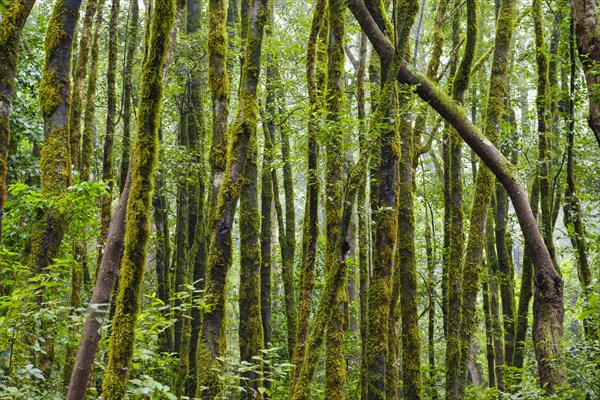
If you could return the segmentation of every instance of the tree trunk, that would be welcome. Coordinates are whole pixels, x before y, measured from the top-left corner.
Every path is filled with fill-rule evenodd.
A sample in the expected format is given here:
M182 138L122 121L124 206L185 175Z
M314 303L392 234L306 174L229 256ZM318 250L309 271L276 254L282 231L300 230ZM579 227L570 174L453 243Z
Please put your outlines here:
M307 86L309 106L309 111L307 129L308 142L307 149L307 169L306 198L303 227L302 262L300 272L300 288L297 326L294 352L292 361L295 365L292 376L292 382L290 386L290 399L293 395L299 375L301 364L305 357L306 342L309 331L312 306L312 297L315 284L315 269L319 223L318 219L319 193L318 165L319 147L317 137L318 132L316 111L318 106L317 57L319 42L319 36L324 27L324 16L327 5L327 0L317 0L315 5L307 48L306 65Z
M572 14L575 26L578 52L584 71L588 90L589 111L588 122L590 127L594 133L599 146L600 146L600 78L596 72L597 65L600 60L600 23L597 11L597 5L595 1L585 0L571 0L571 6Z
M19 45L22 29L36 0L12 0L9 7L4 13L0 25L0 147L0 246L2 238L2 227L3 209L6 198L6 184L7 166L9 154L9 145L11 141L10 132L10 124L9 120L18 63Z
M106 246L98 272L96 282L90 302L87 315L73 368L66 398L68 400L79 400L85 397L95 358L100 344L102 327L104 320L107 316L115 283L118 277L124 243L125 231L126 208L131 184L131 171L130 171L109 228L107 237Z
M240 191L243 185L243 177L248 161L252 162L250 144L256 140L258 115L257 92L260 70L260 60L266 9L265 0L256 0L249 16L251 23L247 34L252 38L244 50L247 64L244 65L239 94L239 110L229 135L230 141L227 159L227 167L214 212L214 220L209 218L211 235L206 276L206 296L213 305L212 309L204 315L197 358L198 374L198 388L205 387L208 389L196 394L205 398L213 398L219 391L218 371L221 363L216 358L222 356L225 349L224 326L225 283L228 269L231 263L232 235L232 226ZM211 91L223 91L222 87L215 86L223 76L216 77L211 67ZM212 22L217 25L223 25L224 17ZM221 47L217 54L224 54L223 42L217 42ZM223 56L219 73L223 74L224 58Z
M112 196L114 185L113 177L114 153L115 121L117 109L116 82L116 74L118 59L118 40L117 35L119 18L120 0L112 0L108 28L109 32L108 45L108 61L106 73L106 80L107 84L106 89L107 103L106 126L104 141L102 176L102 180L106 183L108 191L107 195L102 197L101 202L101 234L99 240L99 253L98 260L102 259L100 255L105 244L111 219L111 212Z
M141 291L146 259L146 246L149 235L148 217L150 212L150 203L154 180L154 172L158 156L158 141L159 119L163 90L163 76L169 45L171 32L175 19L175 3L171 0L157 0L154 5L154 13L150 25L150 39L147 44L149 50L142 69L142 82L140 92L140 106L138 114L138 133L135 144L132 168L132 184L127 209L124 251L115 314L112 331L107 369L103 384L103 398L109 400L122 398L125 392L129 367L133 353L134 331L136 320L140 310Z
M563 282L554 267L552 260L539 231L528 200L526 192L523 187L514 176L514 167L490 141L483 138L480 132L467 118L463 109L435 87L428 79L413 71L403 64L398 75L400 81L414 86L417 94L426 101L443 117L447 120L494 173L499 181L503 184L511 199L527 244L530 246L534 267L536 289L534 307L534 338L542 388L550 392L555 385L561 385L565 381L564 364L561 359L563 330L562 325L564 309L563 298ZM361 0L351 0L348 5L355 17L369 37L374 47L383 59L390 59L394 51L393 47L380 30Z
M133 101L133 90L132 83L133 67L139 33L138 25L139 21L139 3L132 0L129 4L129 19L127 27L127 42L125 60L125 65L123 73L123 91L122 98L123 120L122 154L120 166L119 181L119 192L122 193L124 189L126 178L129 168L131 133L131 118L132 114L131 109Z
M90 40L92 36L92 27L94 23L94 17L99 9L102 14L103 0L100 5L98 0L92 0L87 2L84 18L81 28L81 33L73 77L74 82L69 113L69 131L71 158L72 164L77 164L78 159L81 136L80 126L83 113L83 99L85 78L87 74L88 56L90 48Z

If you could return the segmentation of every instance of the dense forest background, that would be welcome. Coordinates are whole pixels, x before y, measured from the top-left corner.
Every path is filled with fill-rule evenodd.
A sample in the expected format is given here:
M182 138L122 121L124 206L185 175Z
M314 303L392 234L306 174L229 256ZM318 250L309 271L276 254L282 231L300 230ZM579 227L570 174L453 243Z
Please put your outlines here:
M595 1L519 0L186 0L3 0L0 9L0 399L413 399L600 399L600 213L600 22Z

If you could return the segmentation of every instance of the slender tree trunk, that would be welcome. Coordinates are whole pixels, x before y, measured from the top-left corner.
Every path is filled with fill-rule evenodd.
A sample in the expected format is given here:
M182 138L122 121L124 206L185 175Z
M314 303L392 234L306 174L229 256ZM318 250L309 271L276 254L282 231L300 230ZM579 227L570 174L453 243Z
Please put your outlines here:
M124 243L125 231L126 208L131 184L131 170L130 172L111 222L107 238L107 243L98 272L96 282L90 302L74 365L72 371L66 399L71 400L79 400L85 397L88 385L101 337L102 326L108 314L115 283L118 277Z
M86 97L84 116L84 123L81 141L82 141L77 164L80 174L80 181L84 182L90 180L91 176L90 167L91 169L91 160L93 149L93 144L96 127L95 126L96 98L100 49L99 45L102 28L102 6L96 16L93 37L91 47L90 60L90 64L88 76L88 83L85 97Z
M426 224L425 231L426 251L427 273L428 295L428 357L429 379L429 395L432 400L437 400L439 397L436 385L435 345L435 310L436 306L435 299L436 290L435 269L435 265L436 261L432 239L432 231L431 226L433 223L433 213L428 212L428 207L430 211L431 209L427 203L425 208L426 216ZM431 214L431 219L427 218Z
M495 355L492 323L490 301L488 280L487 273L483 275L482 284L483 312L484 312L486 339L486 353L488 376L488 385L492 388L496 387L495 359Z
M187 124L189 148L194 165L197 165L197 171L192 167L189 178L190 189L188 249L189 253L188 264L194 289L192 296L192 301L203 295L200 291L204 289L205 268L207 252L207 238L206 229L207 225L206 210L206 188L205 142L206 133L204 104L204 78L196 68L187 81L188 93L188 109ZM194 397L197 390L197 374L196 357L199 335L201 327L202 311L197 307L193 306L191 310L189 345L189 366L188 381L186 392L189 397ZM186 33L194 38L200 29L202 20L200 0L187 0L187 10ZM193 60L199 62L200 55L194 53Z
M564 306L563 299L563 281L556 271L549 253L542 238L531 210L526 192L514 175L514 167L490 141L484 140L480 132L467 118L464 110L440 91L426 78L411 69L404 63L399 71L398 80L414 86L416 94L426 101L443 117L452 125L473 150L477 153L505 187L511 199L526 241L531 249L536 278L534 309L539 310L534 315L534 342L539 349L536 353L542 386L551 392L553 387L564 383L564 363L561 358L563 330L562 326ZM390 59L394 51L392 44L387 40L364 5L361 0L350 0L348 6L380 55L384 59Z
M273 225L272 216L273 194L273 186L272 173L276 172L271 166L273 147L271 139L275 126L272 114L269 113L263 122L264 144L263 161L261 173L261 231L260 235L261 255L261 259L262 265L260 271L261 298L260 303L264 345L269 349L272 345L272 334L273 330L272 321L272 280L271 276L272 260L272 233ZM272 109L273 92L267 89L267 109ZM264 387L271 391L271 381L267 379L263 381ZM269 365L264 365L265 371L268 371ZM269 68L267 65L267 76L269 75ZM267 77L267 84L269 84L269 80Z
M488 268L487 274L489 306L490 312L492 336L495 359L494 358L496 386L499 390L504 391L504 383L502 367L505 363L502 325L500 321L500 312L499 308L497 275L498 269L498 261L495 244L495 235L493 219L493 210L495 206L495 199L492 199L492 207L489 211L486 229L486 252Z
M571 9L575 27L578 53L584 70L587 85L589 102L589 110L588 123L594 134L600 147L600 76L595 72L597 63L600 62L600 21L598 17L597 5L595 1L583 0L571 0Z
M343 197L343 151L341 146L343 130L341 124L342 103L344 98L344 65L345 59L343 46L345 31L345 7L342 0L329 0L329 26L327 94L327 120L332 126L326 143L325 190L325 226L326 234L325 267L326 271L332 271L339 262L341 249L337 246L342 215L342 211L339 206ZM345 388L346 384L346 366L343 351L345 332L344 308L347 301L346 284L347 274L345 270L340 276L339 286L334 295L333 313L328 325L326 335L325 378L325 397L332 400L341 400L346 398Z
M581 206L577 193L575 177L574 143L575 127L574 102L576 73L576 65L573 40L571 38L570 43L570 78L569 115L569 128L567 134L567 186L565 195L564 214L565 224L574 250L576 254L577 266L578 274L586 305L589 304L593 290L592 286L593 282L592 271L588 258L588 250ZM597 339L597 328L588 317L583 320L585 337L589 340ZM571 33L573 33L573 21L571 21Z
M108 28L109 33L108 42L108 61L106 73L106 80L107 84L106 89L107 103L106 126L104 141L102 175L102 179L108 186L108 194L101 199L101 232L99 240L99 253L98 260L101 260L101 254L104 247L111 219L111 212L112 196L114 185L113 177L114 153L115 122L117 107L116 84L116 74L118 59L118 37L117 39L119 16L120 0L112 0Z
M449 156L450 172L449 176L450 204L450 222L448 258L448 320L446 342L446 400L461 398L461 386L463 386L460 373L461 353L462 303L463 268L462 264L464 247L463 210L462 177L462 141L456 129L451 129L449 137ZM459 104L463 104L464 94L468 87L474 56L477 37L477 4L475 0L469 0L467 7L467 40L462 60L454 77L452 89L452 98Z
M531 257L527 246L525 246L521 278L521 282L517 315L517 320L515 326L515 347L512 365L517 368L522 369L523 365L525 348L525 343L529 322L528 324L529 309L530 303L533 296L533 266ZM535 216L538 216L539 196L539 187L537 178L535 176L531 191L530 202L532 210Z
M507 365L512 365L514 356L514 351L515 329L514 325L515 317L514 294L514 271L508 248L506 244L506 236L508 205L508 198L505 191L499 183L496 187L495 231L496 245L498 260L498 274L497 276L500 288L502 303L502 308L504 335L505 361Z
M71 158L72 164L77 164L78 159L81 136L80 126L83 113L83 99L85 78L87 74L88 57L92 35L92 29L94 22L94 16L96 15L98 7L98 0L91 0L86 3L86 8L79 39L78 51L73 76L74 81L70 108L69 113L69 131ZM102 4L100 4L100 14L102 11Z
M169 205L165 191L165 182L163 169L160 165L155 180L155 188L152 199L153 214L156 232L156 256L157 295L164 305L170 305L171 301L171 282L170 271L171 249L168 217L169 209ZM174 345L173 330L170 326L159 335L159 349L163 352L170 352L174 351ZM159 143L163 142L162 129L159 127ZM166 309L163 312L163 317L167 318L170 310ZM159 161L163 160L164 156L159 149Z
M226 275L231 262L232 226L240 191L243 187L243 175L248 164L253 162L251 145L256 139L256 127L258 118L257 89L259 79L261 51L266 9L266 0L255 0L254 7L250 10L248 34L251 38L244 50L246 61L243 70L239 94L239 110L230 133L230 141L227 159L227 168L218 198L217 206L214 215L215 224L211 234L207 267L206 284L206 295L213 305L211 310L205 314L203 321L197 359L198 371L198 388L207 387L205 391L196 394L205 398L213 398L219 390L218 371L221 367L217 357L222 356L225 348L224 327L224 294ZM212 81L211 90L224 90L213 86L216 82ZM256 304L260 304L260 299L256 298ZM220 54L226 50L222 47ZM217 78L213 75L210 80ZM256 235L258 241L258 231Z
M129 168L131 132L133 85L133 68L135 55L138 43L139 30L138 26L139 20L139 3L132 0L129 4L129 19L127 29L127 42L125 58L125 65L123 73L123 92L122 96L123 124L122 152L119 177L119 192L122 193L124 189L126 178Z
M3 14L0 24L0 247L2 239L2 226L3 210L6 199L6 184L7 166L9 154L9 145L11 141L9 120L17 70L20 38L23 27L36 0L12 0L9 7Z
M358 235L359 259L359 302L360 306L359 315L359 328L361 340L360 374L361 390L360 400L366 400L367 394L365 359L367 340L367 329L368 289L371 269L369 252L370 246L367 207L366 203L367 197L367 177L366 175L361 178L361 180L357 195ZM365 135L366 131L365 110L366 105L365 98L365 82L367 58L367 37L362 31L360 35L359 56L359 66L357 70L357 100L359 123L359 145L361 153L368 152Z
M301 364L305 357L306 342L309 331L310 318L312 309L312 297L315 284L315 268L318 236L319 230L318 216L319 194L318 164L319 148L317 137L317 117L316 113L318 105L317 64L319 40L319 36L324 27L324 16L327 5L327 0L318 0L315 5L307 48L306 65L307 87L309 99L309 120L307 126L308 145L307 150L307 168L306 199L303 226L302 261L300 272L300 286L298 316L295 345L293 356L294 367L290 389L290 399L293 395L295 387L299 376Z
M169 45L171 32L175 19L175 3L171 0L155 0L153 17L150 23L150 39L147 44L149 48L148 55L142 68L142 82L140 92L140 106L138 116L138 133L135 144L132 168L132 186L127 205L125 240L120 282L112 331L107 369L103 384L103 400L121 399L125 393L128 371L133 353L134 331L136 320L140 310L141 290L146 258L146 245L149 237L148 218L150 211L150 203L154 182L153 176L158 156L158 142L159 116L161 107L163 87L163 76Z

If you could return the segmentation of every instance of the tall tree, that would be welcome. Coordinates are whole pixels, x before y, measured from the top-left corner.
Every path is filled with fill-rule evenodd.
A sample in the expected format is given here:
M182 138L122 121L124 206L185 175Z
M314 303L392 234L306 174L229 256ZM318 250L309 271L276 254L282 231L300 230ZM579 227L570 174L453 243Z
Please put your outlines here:
M539 364L541 385L549 391L556 385L561 385L564 381L564 365L560 360L563 333L562 325L564 305L563 290L563 281L557 272L539 231L528 200L526 192L514 175L514 167L498 149L482 136L480 131L470 122L462 108L440 91L425 77L410 69L405 63L400 69L397 77L399 81L415 86L415 93L427 102L457 130L461 136L494 173L507 191L511 199L526 242L530 246L536 277L537 275L534 309L534 341L538 349L535 354ZM381 31L361 0L351 0L348 5L353 14L382 58L388 59L393 58L394 48ZM553 364L545 360L559 360Z
M218 393L220 384L216 373L220 368L217 358L222 355L225 347L223 326L224 322L225 281L231 261L232 237L232 226L238 200L245 181L243 177L249 160L253 162L254 155L250 148L250 143L256 140L256 127L258 116L257 89L260 70L260 61L266 2L262 0L256 0L248 16L250 21L248 33L248 43L244 50L245 60L239 92L239 108L234 122L229 133L229 143L227 151L227 167L220 190L209 228L211 236L206 274L206 295L212 304L211 310L204 315L198 352L197 364L203 368L198 368L198 388L206 387L206 390L196 394L206 398L214 397ZM224 62L225 47L223 46L215 56ZM223 79L223 74L219 77L214 76L210 79ZM222 87L215 87L214 90L223 91ZM258 306L261 299L255 299ZM259 311L257 320L261 320ZM224 42L217 43L222 46ZM221 19L220 24L224 27ZM218 151L223 149L213 149Z
M42 148L40 164L41 174L41 192L46 198L57 199L64 195L71 181L71 164L69 150L68 115L70 100L70 67L73 36L81 2L77 0L60 0L55 3L48 25L45 41L45 61L39 93L41 110L44 121L44 144ZM31 235L25 248L26 263L35 275L45 272L45 268L51 264L57 253L68 224L65 216L59 207L49 206L38 210L32 228ZM53 340L47 320L43 326L45 342L45 351L42 362L42 370L47 377L51 373L53 358ZM40 291L37 302L41 303L43 295Z
M327 0L319 0L315 2L307 47L306 68L308 99L309 103L307 131L308 140L307 151L307 167L306 198L303 227L302 252L302 262L300 270L300 291L299 298L298 319L293 360L295 365L290 392L292 396L298 379L301 363L305 356L306 342L310 326L310 317L312 309L312 300L315 283L315 268L319 227L319 216L318 212L319 198L319 184L318 169L319 148L317 137L317 123L316 119L318 103L317 61L318 57L319 35L324 28L324 17L327 6Z
M153 189L154 179L153 175L158 155L158 139L159 119L163 90L163 72L167 56L171 32L175 19L175 4L173 0L157 0L154 5L154 11L150 27L150 36L147 45L149 49L142 70L142 81L140 89L137 136L135 144L132 171L132 184L127 206L124 250L113 326L110 344L109 358L106 375L103 384L103 399L121 399L125 392L127 374L133 353L134 329L139 310L141 298L141 286L144 273L146 256L146 246L149 234L149 218L151 194Z
M468 355L476 325L475 315L481 275L483 253L488 213L493 191L495 178L491 170L486 165L480 165L477 171L474 195L471 212L470 225L462 275L463 295L461 314L461 331L460 335L461 345L460 362L458 372L459 386L458 397L463 397L467 371ZM496 32L486 111L483 132L493 145L499 144L501 118L503 114L505 97L507 96L508 58L511 40L514 30L514 14L515 2L511 0L503 0L500 4L496 27ZM488 265L495 258L488 254Z
M18 62L19 46L22 30L36 0L16 0L11 2L9 8L3 15L2 21L0 21L0 245L2 240L2 223L4 203L6 199L6 182L7 166L9 154L8 152L10 140L10 125L9 120L15 83Z
M256 370L245 372L247 390L242 394L242 398L249 399L260 397L259 387L262 387L261 371L262 363L254 358L260 355L260 350L265 347L263 333L261 307L261 287L260 280L261 262L260 239L260 216L258 204L258 104L257 91L261 65L261 52L264 29L268 11L267 0L256 0L248 16L250 22L248 27L245 59L240 94L242 103L246 108L243 123L248 136L244 144L247 152L246 160L243 166L240 199L240 293L239 301L240 313L239 335L240 339L240 355L241 361L258 364Z

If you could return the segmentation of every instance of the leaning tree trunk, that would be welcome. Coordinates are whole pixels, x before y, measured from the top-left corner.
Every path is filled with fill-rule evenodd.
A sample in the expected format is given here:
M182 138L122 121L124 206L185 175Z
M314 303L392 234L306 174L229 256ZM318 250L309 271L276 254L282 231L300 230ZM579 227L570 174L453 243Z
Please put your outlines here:
M534 333L534 342L537 349L536 353L540 374L540 383L550 393L554 386L561 386L565 381L564 362L561 357L562 353L563 321L564 308L563 297L563 282L553 265L552 259L545 245L530 207L526 191L515 176L515 168L489 140L485 139L480 132L467 117L465 111L425 77L403 64L398 75L398 81L414 86L417 94L430 105L457 130L460 135L493 172L506 189L511 199L526 242L530 247L535 272ZM390 59L394 52L393 46L380 30L361 0L351 0L347 4L382 59Z
M148 44L149 49L147 57L142 68L142 80L139 99L138 130L134 150L134 158L132 166L132 184L127 209L124 251L115 313L106 375L103 384L103 398L109 400L122 398L125 392L128 372L133 354L134 330L136 320L139 313L141 297L141 290L146 258L146 246L149 236L149 219L151 196L154 180L153 175L158 157L158 131L163 89L163 75L171 33L175 18L175 3L171 0L156 0L150 28L151 35Z
M131 172L130 170L118 204L110 224L105 248L91 299L88 307L88 311L72 371L66 399L71 400L79 400L85 397L95 358L99 347L104 319L108 314L115 283L118 277L124 243L126 207L131 185Z

